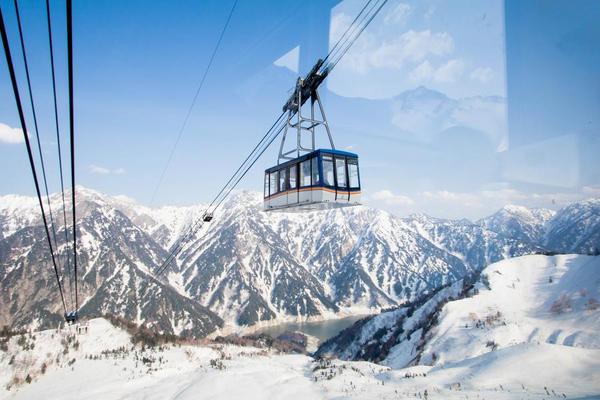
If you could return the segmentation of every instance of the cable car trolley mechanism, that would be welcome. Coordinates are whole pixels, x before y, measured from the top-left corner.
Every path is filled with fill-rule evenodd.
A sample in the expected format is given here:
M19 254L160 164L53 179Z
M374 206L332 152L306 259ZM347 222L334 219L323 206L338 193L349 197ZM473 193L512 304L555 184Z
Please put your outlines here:
M286 117L286 123L280 145L277 165L265 170L264 183L264 211L285 209L291 211L327 209L360 204L360 195L361 191L358 161L358 155L351 152L336 150L331 133L317 89L329 73L329 68L324 66L323 60L319 60L304 79L298 78L294 92L283 107ZM316 139L317 129L325 130L330 145L330 149L316 149ZM295 146L288 150L284 150L288 132L296 130ZM310 100L310 116L303 115L302 111L305 103ZM307 135L310 140L309 145L304 144ZM320 117L316 117L316 105Z

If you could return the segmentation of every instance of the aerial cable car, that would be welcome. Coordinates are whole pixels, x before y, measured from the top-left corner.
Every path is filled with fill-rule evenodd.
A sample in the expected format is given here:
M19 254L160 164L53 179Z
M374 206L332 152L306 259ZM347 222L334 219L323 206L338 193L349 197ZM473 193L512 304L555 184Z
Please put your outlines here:
M64 314L64 317L67 323L72 324L76 323L78 320L78 312L76 311L69 311Z
M283 111L287 114L286 123L280 145L277 165L265 170L264 183L264 211L278 210L297 211L327 209L360 204L361 191L358 155L347 151L336 150L331 133L317 89L327 75L328 67L323 68L324 60L319 60L304 79L298 78L294 92L283 107ZM317 128L324 128L330 145L328 149L315 149ZM285 151L285 144L288 132L296 130L295 147ZM302 115L303 105L310 99L310 117ZM310 134L310 145L304 145L302 139L306 134ZM315 117L315 104L318 105L320 120Z

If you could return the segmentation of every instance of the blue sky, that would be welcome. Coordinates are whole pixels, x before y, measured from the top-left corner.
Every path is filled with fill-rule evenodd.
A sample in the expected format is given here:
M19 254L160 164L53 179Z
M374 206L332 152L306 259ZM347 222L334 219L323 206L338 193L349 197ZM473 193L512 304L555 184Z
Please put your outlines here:
M404 2L391 0L327 80L322 95L337 147L353 150L360 155L365 203L403 215L420 211L441 217L481 217L508 203L554 208L577 199L600 196L599 140L600 80L599 3L591 1L568 2L434 1ZM148 204L233 1L131 1L104 1L74 3L75 86L78 183L104 192L129 196L144 204ZM362 6L363 1L239 1L207 79L153 205L197 203L212 198L279 113L298 73L305 73L316 59L325 55L329 47ZM53 129L50 77L44 6L39 2L21 1L21 11L51 191L58 191L56 145ZM0 68L0 193L34 194L24 144L18 140L18 118L3 56ZM52 5L63 134L67 134L64 3L56 0ZM23 96L27 99L12 2L1 0ZM239 187L261 191L263 170L276 162L276 146L272 146Z

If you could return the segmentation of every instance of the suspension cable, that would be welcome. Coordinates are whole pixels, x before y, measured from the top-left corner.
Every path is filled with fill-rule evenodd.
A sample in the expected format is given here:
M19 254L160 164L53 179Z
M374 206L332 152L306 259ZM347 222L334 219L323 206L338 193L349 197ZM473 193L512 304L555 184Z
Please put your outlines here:
M195 235L202 226L204 221L203 219L198 219L180 238L178 242L162 265L158 268L156 273L158 274L162 273L177 256L183 248L188 240ZM254 158L250 166L246 167L242 175L242 178L260 157L278 135L283 129L286 124L281 124L276 128L277 122L269 130L263 139L267 139L271 135L272 137L265 142L261 141L250 154L246 160L249 160L262 143L262 148ZM224 187L205 210L203 215L212 214L219 206L222 202L241 179L240 177L235 183L225 185ZM230 179L230 182L234 180L246 162L244 162L238 169ZM218 201L218 204L213 208L214 203ZM225 195L221 196L226 189L227 191ZM264 143L267 143L265 147Z
M209 205L203 212L203 216L207 214L214 203L218 200L221 195L227 188L230 183L234 180L236 176L243 167L256 151L264 142L280 122L285 113L282 113L268 130L258 143L238 168L219 192ZM187 241L189 237L192 237L200 227L197 227L202 220L198 220L196 223L191 225L180 237L172 247L172 251L158 269L159 271L162 270L165 265L169 264L180 243Z
M280 122L285 115L285 112L282 113L277 119L274 124L270 127L266 134L263 136L259 142L250 153L238 168L210 204L208 208L210 208L219 197L225 190L226 188L232 181L251 157L264 142L273 130L277 130L276 127Z
M285 124L283 124L276 132L252 162L244 171L242 175L231 185L228 191L224 195L214 208L215 211L223 202L245 176L258 160L262 155L279 135L284 128Z
M53 94L54 112L58 155L60 179L62 202L62 209L64 225L64 242L67 250L66 253L66 258L67 274L69 282L69 289L71 306L74 304L71 272L68 233L68 225L66 211L66 206L64 185L61 144L57 100L56 83L52 34L50 6L49 0L46 0L46 8L49 44L52 82Z
M330 55L327 58L331 60L336 58L344 49L346 44L350 43L351 45L356 39L356 33L364 23L364 21L368 19L374 9L376 9L378 5L385 3L385 1L376 0L372 5L366 4L364 10L368 7L370 8L363 14L357 15L353 24L349 25L347 29L344 34L336 44L336 49L332 51ZM330 60L329 64L332 62Z
M250 166L244 170L242 178L264 152L281 131L284 125L280 123L286 113L282 113L273 125L269 129L250 153L207 207L203 213L203 216L216 210L221 203L220 198L224 199L229 194L231 190L227 191L238 174L262 145L263 147L258 156L255 156ZM181 237L176 242L170 253L160 267L156 270L156 274L160 275L178 255L187 241L196 234L203 224L203 217L191 225ZM219 202L216 207L212 207L218 200ZM222 195L226 190L227 192L224 197ZM237 185L238 179L234 185ZM276 132L274 136L272 132ZM273 136L270 140L269 136ZM263 143L267 143L266 147Z
M16 15L21 49L22 53L29 97L32 112L38 152L40 161L48 211L52 236L54 243L54 248L56 251L56 257L60 265L60 253L58 249L58 244L53 214L50 199L44 160L39 133L36 108L32 89L25 43L23 34L18 2L17 0L14 0L14 4Z
M343 38L348 34L351 29L356 23L359 18L371 2L373 0L368 0L361 10L356 16L352 22L347 28L345 32L338 38L338 40L329 52L329 54L322 60L325 62L335 53Z
M154 190L151 198L150 205L154 203L157 193L161 185L167 170L172 160L174 154L182 136L197 100L202 89L209 71L212 65L225 33L228 27L237 4L239 0L234 0L233 4L213 50L208 63L204 71L198 87L186 114L182 125L179 131L166 163L162 171L157 184Z
M329 72L335 67L362 33L371 22L378 14L379 12L387 2L387 0L383 0L378 7L376 2L374 6L371 10L372 10L377 6L376 10L370 16L367 14L363 17L362 21L368 18L366 23L364 23L357 33L353 37L350 41L333 60L328 63L326 67Z
M72 24L72 0L66 0L67 26L68 65L68 80L69 102L69 118L70 140L71 184L72 188L71 192L72 210L73 240L74 267L75 295L75 312L77 313L79 308L78 295L77 264L77 242L76 219L76 198L75 175L75 153L74 130L74 110L73 87L73 65Z
M16 104L27 150L30 166L34 180L36 191L44 225L47 240L50 250L53 265L56 279L64 311L66 316L67 310L65 300L52 245L51 239L45 212L43 205L42 197L36 171L35 164L27 130L26 124L17 82L9 44L1 8L0 9L0 34L2 38L3 45L8 68Z

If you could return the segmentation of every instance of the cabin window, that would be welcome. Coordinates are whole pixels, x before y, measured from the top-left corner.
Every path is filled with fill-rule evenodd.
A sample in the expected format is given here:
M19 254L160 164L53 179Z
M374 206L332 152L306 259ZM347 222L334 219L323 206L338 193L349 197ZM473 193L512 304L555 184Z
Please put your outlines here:
M333 160L332 156L328 155L323 155L323 174L324 184L328 186L335 186L334 169Z
M288 175L288 168L279 171L279 191L286 191L288 188L288 181L287 183Z
M265 198L269 196L269 174L267 173L265 173L264 182L264 198Z
M290 189L294 189L297 188L297 181L296 177L297 173L297 164L295 164L291 166L289 170L289 187Z
M277 171L270 173L270 180L269 178L270 184L270 195L272 195L276 194L278 190L277 191L278 176Z
M348 159L348 166L349 182L350 188L355 189L359 189L360 187L359 175L358 166L358 160L354 159Z
M316 186L320 184L319 176L318 159L319 158L315 157L311 159L312 177L312 185Z
M347 186L346 171L346 163L345 158L341 157L336 157L335 160L337 183L338 187L342 188L346 188Z
M302 187L307 187L311 185L311 161L309 160L304 160L300 165L300 183Z

